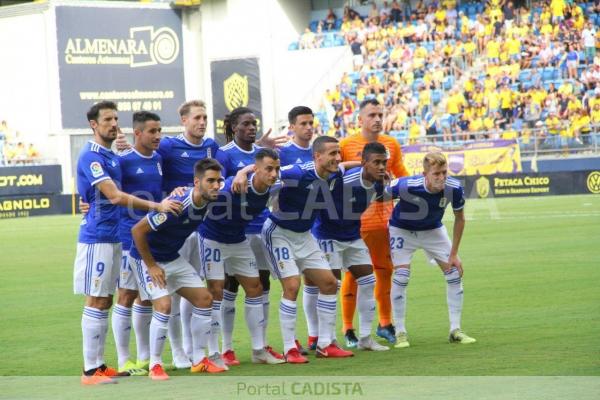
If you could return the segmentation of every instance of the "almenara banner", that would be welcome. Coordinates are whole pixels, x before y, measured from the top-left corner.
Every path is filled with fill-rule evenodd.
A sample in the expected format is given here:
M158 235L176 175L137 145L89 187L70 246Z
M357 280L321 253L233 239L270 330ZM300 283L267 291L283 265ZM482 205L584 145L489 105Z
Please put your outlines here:
M441 152L447 157L449 165L449 175L459 176L472 175L489 175L505 173L515 173L522 172L521 158L518 143L514 140L488 140L488 141L466 144L456 149L447 149L434 145L410 145L402 147L404 164L411 175L420 175L423 171L422 161L425 155L430 152Z

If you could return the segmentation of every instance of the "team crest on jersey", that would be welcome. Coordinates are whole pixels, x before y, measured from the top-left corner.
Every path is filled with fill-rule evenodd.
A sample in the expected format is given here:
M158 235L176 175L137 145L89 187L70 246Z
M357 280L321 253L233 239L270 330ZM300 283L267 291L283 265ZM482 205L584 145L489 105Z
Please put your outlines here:
M224 93L224 102L229 111L239 107L244 107L248 105L249 97L249 91L248 76L242 76L238 73L234 73L223 81Z
M440 200L439 205L440 208L445 208L448 203L448 199L446 197L442 197Z
M211 269L211 264L209 261L207 264L206 262L206 267L209 272Z
M279 261L279 265L280 269L283 269L284 267L284 263L283 261Z
M101 280L100 278L95 278L94 281L94 286L96 289L100 286Z
M166 221L167 219L167 215L164 213L157 213L152 217L152 221L155 225L156 226L160 225Z
M90 169L93 177L96 178L97 178L103 175L105 173L104 172L100 163L96 161L95 161L90 164Z
M111 161L111 164L113 167L117 167L115 166L117 165L115 161L113 161L115 160Z
M158 161L157 163L157 169L160 176L162 176L163 175L162 170L161 164Z

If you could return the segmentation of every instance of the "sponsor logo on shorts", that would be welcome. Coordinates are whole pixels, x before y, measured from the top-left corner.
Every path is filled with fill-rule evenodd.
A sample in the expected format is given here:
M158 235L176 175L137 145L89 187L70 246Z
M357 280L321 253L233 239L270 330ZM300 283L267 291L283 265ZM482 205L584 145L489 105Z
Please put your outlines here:
M95 161L90 164L90 169L93 177L96 178L101 176L105 173L104 172L100 163L96 161Z

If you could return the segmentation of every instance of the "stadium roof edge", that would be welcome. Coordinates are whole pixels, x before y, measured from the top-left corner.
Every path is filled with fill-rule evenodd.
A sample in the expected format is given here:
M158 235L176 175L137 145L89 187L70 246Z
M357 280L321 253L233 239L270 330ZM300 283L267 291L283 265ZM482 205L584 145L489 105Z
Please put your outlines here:
M48 2L41 3L37 2L33 3L18 4L0 7L0 18L8 18L18 16L28 15L38 13L42 13L50 8L50 3Z

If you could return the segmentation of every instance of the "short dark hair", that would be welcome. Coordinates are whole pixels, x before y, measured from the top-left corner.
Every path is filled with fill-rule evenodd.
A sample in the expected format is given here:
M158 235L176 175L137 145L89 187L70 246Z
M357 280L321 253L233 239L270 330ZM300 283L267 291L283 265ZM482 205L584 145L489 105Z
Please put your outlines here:
M265 158L270 158L274 160L279 160L280 158L278 152L272 149L268 148L261 148L255 155L255 161L259 161Z
M225 115L224 120L224 131L226 142L230 142L233 140L234 136L233 126L237 124L240 116L245 114L254 113L250 108L244 107L239 107L232 110L230 114Z
M296 120L299 115L310 115L314 116L313 110L306 106L296 106L289 111L288 116L288 120L290 124L295 124Z
M222 172L222 167L220 163L216 159L212 158L208 158L197 161L194 166L194 178L200 178L204 175L206 171L211 170L215 171Z
M97 122L100 110L107 109L109 109L117 111L117 104L111 101L102 101L95 104L89 109L87 113L87 117L88 121L92 121L93 120Z
M361 111L368 105L379 106L382 104L375 98L369 98L362 101L359 106L359 111Z
M368 161L370 155L373 154L380 154L387 155L387 151L384 145L380 143L376 142L372 142L365 145L362 152L362 160L364 161Z
M319 136L314 141L312 146L313 154L318 153L320 153L324 151L325 145L327 143L339 143L339 142L335 137L329 136Z
M137 129L138 128L143 129L143 125L148 121L160 121L160 117L156 114L148 111L138 111L133 113L132 122L133 120L133 129Z

